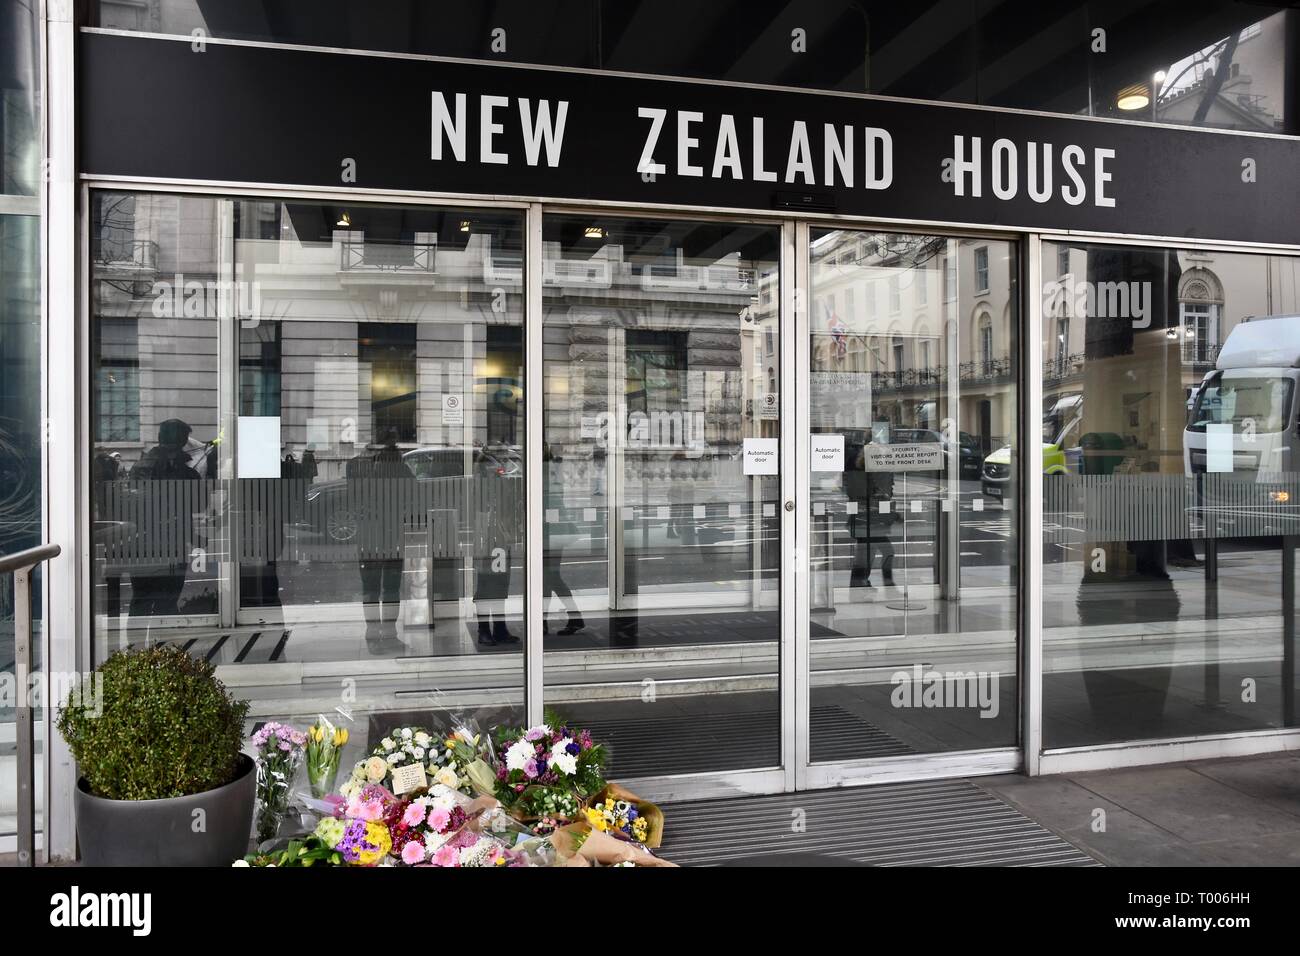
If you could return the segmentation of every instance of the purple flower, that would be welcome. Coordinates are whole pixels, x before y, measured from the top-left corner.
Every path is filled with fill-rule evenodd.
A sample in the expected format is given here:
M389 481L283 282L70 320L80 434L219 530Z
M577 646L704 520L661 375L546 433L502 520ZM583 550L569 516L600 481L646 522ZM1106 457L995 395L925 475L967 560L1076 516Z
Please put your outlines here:
M343 836L339 841L335 848L348 863L355 863L363 853L372 852L378 848L366 840L366 822L362 820L353 820L346 828Z

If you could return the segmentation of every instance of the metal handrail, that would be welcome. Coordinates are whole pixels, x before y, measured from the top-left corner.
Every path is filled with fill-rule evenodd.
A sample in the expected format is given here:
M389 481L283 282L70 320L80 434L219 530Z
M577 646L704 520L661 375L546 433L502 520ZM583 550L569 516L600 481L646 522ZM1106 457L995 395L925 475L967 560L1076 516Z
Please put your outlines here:
M46 544L0 557L0 573L14 573L14 613L15 675L18 694L16 705L17 783L17 866L33 867L35 855L35 790L34 735L31 688L32 654L31 573L40 564L59 555L62 548L56 544Z
M13 572L23 569L30 569L43 562L58 556L61 552L61 547L56 544L46 544L27 549L22 551L0 556L0 574Z

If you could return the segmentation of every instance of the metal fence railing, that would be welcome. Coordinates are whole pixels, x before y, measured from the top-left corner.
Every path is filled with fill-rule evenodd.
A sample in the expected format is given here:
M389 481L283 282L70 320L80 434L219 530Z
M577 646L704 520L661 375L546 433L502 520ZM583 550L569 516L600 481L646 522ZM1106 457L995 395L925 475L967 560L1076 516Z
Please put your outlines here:
M16 703L17 791L17 866L33 867L35 851L35 779L33 697L29 692L33 665L32 646L31 573L40 564L59 555L62 550L57 544L48 544L0 557L0 574L14 573L14 624L16 685L19 691Z

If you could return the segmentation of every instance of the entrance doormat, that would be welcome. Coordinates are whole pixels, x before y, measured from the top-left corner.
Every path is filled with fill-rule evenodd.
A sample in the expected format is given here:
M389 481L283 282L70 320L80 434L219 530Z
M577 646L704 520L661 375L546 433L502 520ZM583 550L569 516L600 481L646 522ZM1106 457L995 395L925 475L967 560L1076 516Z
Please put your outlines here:
M662 806L667 822L662 854L680 865L721 866L771 865L980 866L1100 866L1091 857L997 798L965 780L880 784L832 790L666 804Z

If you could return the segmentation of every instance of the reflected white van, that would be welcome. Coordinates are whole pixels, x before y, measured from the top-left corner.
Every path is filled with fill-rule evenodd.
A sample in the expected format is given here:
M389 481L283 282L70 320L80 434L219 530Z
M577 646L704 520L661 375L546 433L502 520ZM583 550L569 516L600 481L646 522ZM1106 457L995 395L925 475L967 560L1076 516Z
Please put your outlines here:
M1249 319L1234 327L1221 348L1215 369L1205 377L1194 398L1184 436L1185 473L1189 475L1215 473L1252 474L1256 481L1275 481L1279 475L1300 470L1300 436L1295 398L1300 390L1300 314Z

